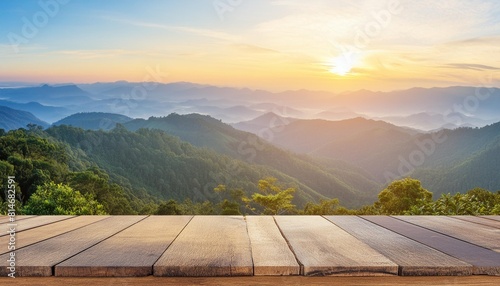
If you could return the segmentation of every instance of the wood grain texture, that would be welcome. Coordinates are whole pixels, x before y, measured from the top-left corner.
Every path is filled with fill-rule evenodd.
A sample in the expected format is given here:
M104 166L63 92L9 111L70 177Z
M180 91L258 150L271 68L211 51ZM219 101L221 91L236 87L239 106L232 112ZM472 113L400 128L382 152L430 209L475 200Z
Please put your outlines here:
M496 215L491 215L489 216L481 216L481 217L492 220L500 221L500 216Z
M468 216L463 215L459 216L451 216L452 218L466 221L476 223L478 224L496 228L500 228L500 221L493 220L485 218L486 217L472 216Z
M16 276L69 275L124 276L128 275L189 276L218 276L259 275L263 278L227 280L223 278L177 278L151 277L155 283L179 285L178 281L196 281L196 284L221 285L222 281L231 281L230 285L265 285L336 284L349 285L346 281L364 281L330 277L314 280L303 277L294 281L297 270L306 275L362 275L371 276L396 274L405 275L459 275L476 274L500 275L500 253L469 242L476 236L456 238L466 231L480 233L483 241L493 241L489 235L497 233L497 220L486 217L414 217L422 226L407 222L408 217L366 216L359 217L345 216L292 216L260 217L196 216L188 223L189 217L165 216L120 216L103 217L95 216L77 216L64 218L39 217L25 218L22 230L16 234ZM9 254L0 254L0 277L8 274L7 261ZM59 285L46 280L35 280L29 285ZM379 278L370 277L366 281L382 283L393 277ZM142 284L141 280L116 280L112 277L109 281L110 285L116 281ZM91 280L53 280L58 281L70 281L65 285L74 285L80 281L92 281ZM411 285L419 277L413 277L404 284ZM0 243L7 243L9 236L1 236ZM438 281L473 281L473 280L440 280ZM286 275L275 278L266 275ZM9 281L23 282L22 278ZM440 232L429 228L440 228ZM495 231L484 232L484 228ZM433 276L431 282L439 277Z
M419 286L423 285L428 286L498 286L499 277L479 275L475 276L453 276L407 277L395 276L373 277L331 277L279 276L223 277L136 277L132 278L128 277L118 278L111 277L97 278L93 277L89 278L78 277L74 278L62 277L31 277L12 279L13 278L0 277L0 285L31 286L87 286L91 285L120 286L156 286L160 285L177 286L191 286L195 285L214 286L274 286L279 285L286 286L290 285L297 286L303 285L318 286L340 285L345 286Z
M80 216L60 221L50 224L20 232L16 234L16 244L15 244L17 251L21 248L41 241L73 230L90 224L109 217L110 216ZM4 236L0 238L0 245L7 245L9 241L9 236ZM0 254L8 253L10 251L6 248L0 248Z
M61 235L40 242L23 248L16 251L16 276L52 276L53 266L90 247L145 218L145 216L114 216L83 227ZM7 275L8 271L7 266L7 261L9 254L0 255L0 275Z
M15 221L23 220L29 218L35 217L36 216L28 215L17 215L13 218L15 218ZM1 216L0 219L0 224L9 223L10 221L10 217L6 216Z
M500 254L491 250L430 230L392 217L382 216L361 216L365 219L397 233L403 235L456 258L473 265L473 274L477 274L500 275Z
M290 249L286 241L281 234L272 216L246 216L247 226L248 232L250 239L254 268L254 275L300 275L300 267L294 255Z
M153 265L191 219L193 216L150 216L117 234L55 266L55 276L143 276L152 275L153 271ZM184 251L191 251L187 249Z
M228 276L253 275L253 267L249 236L248 235L245 222L243 216L195 216L170 246L163 254L154 266L154 276Z
M324 216L329 220L341 228L381 253L399 265L399 275L408 276L429 276L452 275L472 275L472 265L466 263L422 244L398 234L372 223L359 217L351 216Z
M500 229L495 228L459 220L444 216L394 216L397 218L432 230L447 235L496 251L500 253Z
M302 271L304 275L315 276L338 275L347 275L351 276L364 275L397 275L398 271L398 266L393 262L321 216L276 216L275 219L281 231L290 245L297 258L302 265Z
M40 226L45 225L59 221L60 221L74 217L75 216L37 216L35 217L29 218L17 221L13 223L8 223L4 224L4 227L11 226L15 227L16 233L18 233L25 230L35 228ZM8 233L4 231L0 232L0 237L3 236L8 235Z

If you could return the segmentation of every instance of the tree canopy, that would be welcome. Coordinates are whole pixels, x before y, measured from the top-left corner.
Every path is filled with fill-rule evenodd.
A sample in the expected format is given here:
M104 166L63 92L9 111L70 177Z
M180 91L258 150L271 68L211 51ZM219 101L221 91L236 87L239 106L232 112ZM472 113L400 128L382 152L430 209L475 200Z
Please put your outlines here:
M445 194L433 202L431 192L425 189L419 180L408 178L394 181L381 191L376 202L357 209L346 209L339 198L307 197L303 191L306 186L299 183L293 178L259 165L252 165L209 150L198 148L169 135L162 131L141 129L136 132L127 131L122 125L111 131L91 131L65 126L53 127L45 131L35 126L6 132L0 131L0 182L5 186L7 176L16 176L17 211L32 214L115 214L206 215L211 214L231 215L262 214L272 215L295 214L313 215L372 214L396 215L407 214L448 215L481 215L500 214L500 192L494 193L486 189L474 188L465 193ZM6 212L5 192L0 192L1 214Z
M422 187L421 182L418 180L410 178L404 178L406 179L397 180L393 182L386 188L379 193L377 202L375 203L375 207L380 209L381 213L392 215L401 214L415 206L422 205L432 202L432 193Z
M106 214L104 207L95 200L94 200L90 194L82 195L79 191L75 191L67 185L51 183L42 186L38 186L36 191L30 198L23 209L24 214L49 215L101 215Z

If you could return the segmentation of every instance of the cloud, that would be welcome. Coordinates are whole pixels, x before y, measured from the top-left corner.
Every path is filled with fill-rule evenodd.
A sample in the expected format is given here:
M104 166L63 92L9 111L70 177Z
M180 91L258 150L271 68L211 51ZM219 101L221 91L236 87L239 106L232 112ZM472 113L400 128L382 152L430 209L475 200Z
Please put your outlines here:
M462 40L456 41L451 41L444 44L450 46L455 47L459 46L462 47L466 47L487 46L500 46L500 36L492 36L490 37L481 37L467 38Z
M475 70L477 71L490 70L500 70L500 68L495 67L486 65L477 64L457 63L452 63L444 66L442 67L446 68L463 69Z
M243 39L241 37L232 35L231 34L218 31L209 29L193 28L189 27L175 26L164 26L168 29L169 29L177 31L185 32L205 37L221 40L235 42L240 41Z
M76 57L86 59L100 58L114 56L118 56L122 55L131 54L129 51L112 49L113 50L64 50L54 51L49 54L51 54L67 56Z
M17 53L14 47L8 44L0 44L0 58L4 59L8 61L12 61L16 59L30 57L35 57L41 54L48 49L47 47L37 44L31 44L29 43L24 45L20 45Z
M235 42L242 40L242 38L231 34L211 29L198 28L190 27L179 26L167 25L155 23L139 21L135 21L123 19L116 18L106 17L106 19L111 21L118 22L135 26L140 27L160 29L171 31L174 31L188 33L199 36L221 40Z
M104 58L124 56L130 55L147 56L161 56L161 53L150 52L134 50L114 49L95 49L91 50L56 50L45 54L55 55L70 56L76 58L87 59Z
M233 44L232 47L240 51L248 53L260 53L258 54L267 53L280 53L279 51L258 46L249 44Z

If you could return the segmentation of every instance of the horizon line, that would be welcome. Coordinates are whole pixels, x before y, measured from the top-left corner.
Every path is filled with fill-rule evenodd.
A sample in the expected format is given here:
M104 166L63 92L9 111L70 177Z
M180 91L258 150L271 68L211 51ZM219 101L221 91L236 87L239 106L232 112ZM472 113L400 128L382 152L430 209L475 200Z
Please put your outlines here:
M428 89L426 90L435 89L458 88L475 88L500 89L500 86L462 85L436 86L431 87L415 86L403 89L381 90L374 90L363 88L337 92L325 90L314 90L305 88L295 89L290 89L277 91L273 91L266 89L246 87L242 87L225 85L217 85L206 83L201 83L185 81L160 82L154 81L139 81L117 80L115 81L79 82L81 83L71 82L37 82L15 81L0 81L0 89L24 88L37 87L41 87L45 85L53 87L58 87L74 85L76 86L83 85L103 84L124 83L129 84L154 83L163 85L176 84L190 84L204 87L227 88L242 90L248 89L253 92L260 91L276 94L291 92L298 92L303 91L319 93L326 93L340 95L358 92L362 91L376 93L386 93L413 90L411 89ZM23 86L2 86L6 84L14 84L25 85Z

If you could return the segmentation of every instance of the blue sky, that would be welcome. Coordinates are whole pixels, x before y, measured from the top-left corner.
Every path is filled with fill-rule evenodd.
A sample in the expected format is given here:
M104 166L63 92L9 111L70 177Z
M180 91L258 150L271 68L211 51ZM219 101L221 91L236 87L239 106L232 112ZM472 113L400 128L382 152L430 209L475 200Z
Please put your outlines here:
M59 0L24 1L2 0L0 7L0 81L63 82L86 82L122 80L139 81L143 78L147 67L158 67L170 76L165 81L188 81L211 84L280 90L305 88L338 91L360 89L386 90L422 86L477 85L489 80L489 85L496 85L500 66L500 3L496 1L434 1L378 0L337 1L319 0L306 1L292 0L203 0L165 1L111 0L105 1ZM40 3L57 4L57 13L47 15ZM37 32L32 35L22 35L27 21L36 26ZM36 20L44 21L43 12L48 22L36 25Z

